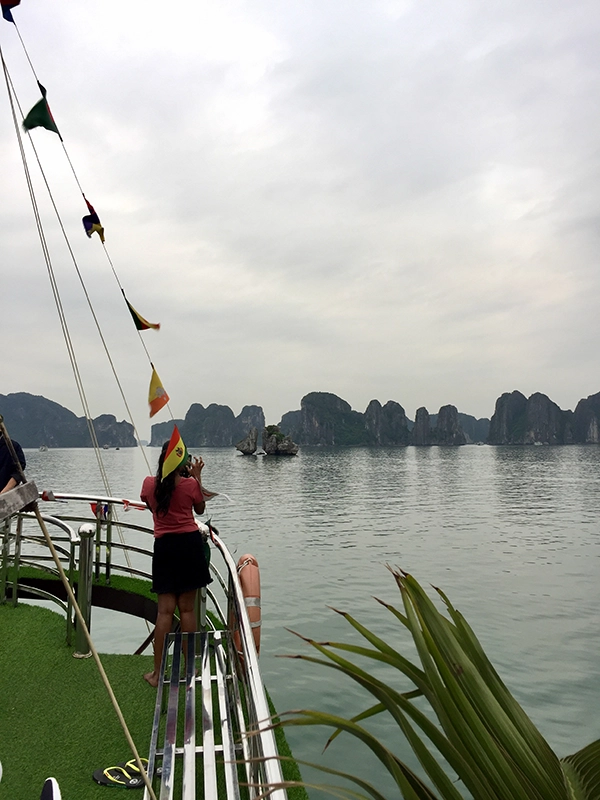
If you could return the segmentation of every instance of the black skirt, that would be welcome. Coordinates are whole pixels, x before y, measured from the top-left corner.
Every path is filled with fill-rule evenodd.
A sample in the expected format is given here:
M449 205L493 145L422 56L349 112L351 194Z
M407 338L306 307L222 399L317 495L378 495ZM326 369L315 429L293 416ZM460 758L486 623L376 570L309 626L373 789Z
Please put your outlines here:
M166 534L154 539L154 548L152 566L152 591L157 594L172 594L179 595L208 585L211 581L207 556L205 552L206 545L199 530L187 533Z

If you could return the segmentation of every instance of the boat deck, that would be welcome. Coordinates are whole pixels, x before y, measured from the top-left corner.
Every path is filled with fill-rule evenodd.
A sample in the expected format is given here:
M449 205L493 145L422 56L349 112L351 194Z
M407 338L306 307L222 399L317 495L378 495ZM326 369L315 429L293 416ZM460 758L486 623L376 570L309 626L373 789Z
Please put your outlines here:
M281 729L276 734L271 727L271 711L258 666L258 656L235 562L215 529L208 529L212 552L221 556L220 570L210 561L215 587L198 592L197 620L201 631L193 634L172 633L165 648L150 737L148 771L153 781L153 791L160 800L205 798L209 800L252 800L268 793L276 800L287 800L284 780L298 779L297 765L280 761L279 754L283 741L283 755L289 755ZM106 497L44 493L51 502L67 503L59 516L42 515L42 521L52 529L51 537L70 584L77 587L78 604L91 621L92 606L96 604L145 618L151 623L156 619L156 605L136 585L148 586L150 549L125 543L127 530L152 540L152 531L141 525L118 520L117 506L136 507L129 501ZM64 641L81 657L88 651L80 626L74 623L72 606L66 599L33 512L5 508L0 518L0 603L17 610L19 598L39 598L56 602L66 618ZM74 659L72 673L88 673L92 664L85 659ZM110 767L110 759L97 752L95 767ZM149 688L141 678L142 668L137 681L148 694ZM87 733L100 740L100 731L93 728ZM83 505L88 514L84 517L74 507ZM142 652L149 644L150 636L136 652ZM95 511L95 518L89 519L90 505ZM128 692L132 681L127 680L123 691ZM126 656L142 666L137 656ZM114 685L117 695L124 686ZM146 787L145 800L152 796ZM298 796L307 797L303 787ZM123 587L130 581L131 592ZM120 541L113 536L118 529Z

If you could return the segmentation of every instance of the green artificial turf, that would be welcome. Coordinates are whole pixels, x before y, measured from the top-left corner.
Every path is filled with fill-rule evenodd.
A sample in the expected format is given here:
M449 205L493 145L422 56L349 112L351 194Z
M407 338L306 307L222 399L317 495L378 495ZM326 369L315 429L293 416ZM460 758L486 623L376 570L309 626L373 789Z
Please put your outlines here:
M106 797L107 787L96 784L92 778L93 770L130 759L131 752L93 659L75 659L65 644L65 622L62 616L45 608L29 605L19 605L15 608L0 605L0 757L3 767L0 795L1 800L29 800L39 797L45 779L52 775L58 780L63 798L70 800ZM147 756L156 693L142 678L143 672L152 669L151 656L103 655L101 659L140 755Z
M91 777L94 770L126 761L133 756L93 659L75 659L65 643L65 618L49 609L27 604L0 605L0 761L3 767L3 776L0 782L0 800L36 800L46 778L52 776L58 780L64 800L91 800L122 793L119 787L111 788L96 784ZM152 669L152 656L101 654L102 662L140 755L147 756L151 732L156 692L142 678L143 673ZM300 780L298 765L285 759L282 765L286 780ZM282 728L276 731L279 753L290 756L290 752ZM306 800L307 794L303 788L290 788L289 800Z
M277 750L279 754L283 759L281 763L284 780L292 782L302 782L302 777L298 763L293 759L293 755L287 741L283 727L276 727L274 731L275 735ZM303 786L291 786L287 790L289 800L308 800L308 794L306 790ZM270 710L272 717L274 723L279 723L275 708L270 697L267 695Z

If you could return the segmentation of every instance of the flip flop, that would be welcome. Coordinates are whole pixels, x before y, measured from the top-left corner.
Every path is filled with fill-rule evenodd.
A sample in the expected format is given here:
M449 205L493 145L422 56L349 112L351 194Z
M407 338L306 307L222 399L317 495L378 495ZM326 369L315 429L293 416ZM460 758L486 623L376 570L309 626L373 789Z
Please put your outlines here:
M132 775L139 775L140 771L134 758L133 758L126 762L121 762L115 766L121 767ZM148 768L148 759L140 756L140 760L146 772Z
M126 762L121 762L115 766L122 768L131 774L132 776L140 774L140 771L134 758L133 758ZM149 762L147 758L143 757L140 757L140 761L141 761L144 768L147 772ZM158 766L160 767L155 767L154 774L159 777L162 773L162 767Z
M138 771L136 776L132 774L120 765L96 770L93 774L93 778L98 784L110 786L120 786L131 789L136 788L143 788L144 782Z

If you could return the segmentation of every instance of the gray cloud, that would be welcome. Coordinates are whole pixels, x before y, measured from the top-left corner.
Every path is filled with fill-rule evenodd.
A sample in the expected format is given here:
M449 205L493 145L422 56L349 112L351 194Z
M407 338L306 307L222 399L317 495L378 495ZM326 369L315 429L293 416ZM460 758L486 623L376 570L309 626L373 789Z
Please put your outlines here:
M180 2L167 13L147 13L147 4L106 2L100 19L91 0L69 0L51 12L22 3L15 14L86 192L102 216L111 256L131 302L146 316L163 322L162 332L144 336L178 415L193 402L261 403L273 422L311 390L335 391L361 411L371 398L399 400L411 415L418 406L452 402L467 413L490 415L501 391L544 391L565 408L597 389L599 159L599 58L596 46L600 15L595 3L472 2L234 3ZM25 390L49 396L78 411L20 176L16 149L5 113L0 126L3 166L0 259L8 269L2 288L12 298L4 330L20 332L3 361L2 392ZM125 374L132 407L143 420L148 377L143 353L98 244L81 235L82 202L54 136L34 130L57 190L63 215L112 350ZM63 291L98 410L124 415L108 377L101 378L102 355L61 241L52 235ZM8 24L1 30L3 50L24 105L35 103L35 87Z

